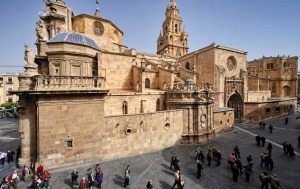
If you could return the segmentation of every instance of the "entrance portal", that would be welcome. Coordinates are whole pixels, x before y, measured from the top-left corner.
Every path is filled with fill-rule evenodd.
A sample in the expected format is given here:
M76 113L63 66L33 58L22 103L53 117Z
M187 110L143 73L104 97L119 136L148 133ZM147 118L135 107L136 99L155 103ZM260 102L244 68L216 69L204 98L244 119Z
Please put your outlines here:
M232 95L231 95L228 101L227 106L235 109L235 111L234 115L235 119L242 119L243 117L243 101L241 96L237 93Z

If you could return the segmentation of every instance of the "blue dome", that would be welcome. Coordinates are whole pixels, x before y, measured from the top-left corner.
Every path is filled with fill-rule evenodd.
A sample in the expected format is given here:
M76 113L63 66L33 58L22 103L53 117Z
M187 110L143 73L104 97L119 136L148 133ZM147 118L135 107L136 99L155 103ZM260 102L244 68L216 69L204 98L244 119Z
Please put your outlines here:
M48 43L59 42L67 42L72 43L79 44L92 47L93 48L97 49L101 50L100 49L94 40L79 33L59 33L48 41Z

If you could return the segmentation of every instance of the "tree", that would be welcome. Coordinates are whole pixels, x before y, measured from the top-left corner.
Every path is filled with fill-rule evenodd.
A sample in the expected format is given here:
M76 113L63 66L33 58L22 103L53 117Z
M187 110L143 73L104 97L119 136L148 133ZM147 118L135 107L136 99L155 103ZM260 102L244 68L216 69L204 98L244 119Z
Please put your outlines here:
M1 103L1 107L3 107L7 109L14 107L15 107L18 105L14 102L7 102L2 104Z

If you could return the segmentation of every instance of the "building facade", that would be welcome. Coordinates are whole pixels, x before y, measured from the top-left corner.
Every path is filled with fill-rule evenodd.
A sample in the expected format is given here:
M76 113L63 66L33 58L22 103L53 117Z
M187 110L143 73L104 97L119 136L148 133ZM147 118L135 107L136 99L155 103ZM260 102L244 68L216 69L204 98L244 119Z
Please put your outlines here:
M20 74L16 73L4 73L2 77L2 80L0 84L1 85L0 90L1 94L0 99L1 97L0 102L1 102L0 104L8 102L17 102L19 98L18 96L14 94L11 94L8 92L18 90L19 84L18 75Z
M214 44L188 54L188 35L182 27L183 20L179 17L179 6L171 0L166 10L166 19L163 24L163 32L159 37L157 43L157 54L142 53L123 45L123 31L109 20L102 18L98 8L94 15L83 14L74 16L71 9L62 0L46 1L46 7L36 26L37 42L37 56L29 46L25 45L25 72L19 75L20 86L18 91L12 92L20 97L18 108L20 119L21 151L20 165L27 164L33 159L37 162L43 162L46 167L53 168L79 163L111 159L163 149L178 143L198 143L209 140L219 133L233 129L235 120L244 121L247 117L245 104L248 100L248 76L246 58L246 52Z

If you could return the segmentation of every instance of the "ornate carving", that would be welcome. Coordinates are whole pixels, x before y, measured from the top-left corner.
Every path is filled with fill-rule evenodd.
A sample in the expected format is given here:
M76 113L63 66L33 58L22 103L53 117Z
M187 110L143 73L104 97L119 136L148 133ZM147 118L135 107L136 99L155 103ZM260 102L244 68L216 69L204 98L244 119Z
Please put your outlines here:
M25 47L24 60L30 65L34 65L34 60L35 56L31 48L26 44L24 45Z
M230 71L234 70L236 66L234 59L233 61L232 58L228 58L227 61L227 69Z
M41 40L47 40L47 38L45 34L44 35L45 28L44 30L44 25L40 19L36 24L36 30L37 42Z

